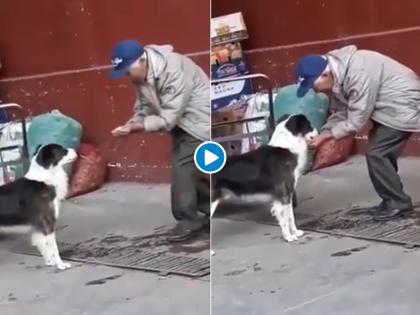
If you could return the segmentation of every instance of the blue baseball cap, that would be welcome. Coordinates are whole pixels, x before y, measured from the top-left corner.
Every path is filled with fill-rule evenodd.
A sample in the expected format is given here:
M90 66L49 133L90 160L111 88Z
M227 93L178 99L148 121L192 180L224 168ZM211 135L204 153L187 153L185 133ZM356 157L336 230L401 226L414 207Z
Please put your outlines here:
M318 79L328 66L328 61L326 57L319 55L311 54L313 55L307 55L303 57L299 60L295 70L295 78L299 85L297 92L297 96L301 97L305 96L308 91L313 88L314 82Z
M144 46L138 42L134 40L124 40L117 43L114 47L112 51L111 58L111 62L113 67L110 72L111 79L117 79L123 77L126 73L129 67L139 58L143 55L144 51Z

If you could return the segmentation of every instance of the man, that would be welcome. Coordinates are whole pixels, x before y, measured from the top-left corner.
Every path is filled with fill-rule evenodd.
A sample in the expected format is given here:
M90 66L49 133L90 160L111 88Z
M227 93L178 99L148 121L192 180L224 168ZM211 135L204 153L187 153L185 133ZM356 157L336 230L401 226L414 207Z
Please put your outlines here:
M404 191L398 172L397 161L412 133L420 130L420 80L412 70L392 59L377 52L365 50L359 50L354 46L347 46L323 55L307 55L299 61L296 70L296 75L299 82L298 96L302 97L311 88L318 92L325 92L331 96L331 106L335 112L330 116L321 133L311 144L312 148L317 148L325 141L331 139L338 139L359 132L369 120L374 124L369 135L368 148L366 154L369 175L375 189L382 201L374 215L376 220L385 220L409 213L413 210L412 200Z
M209 94L210 84L208 78L201 68L188 58L173 52L171 46L143 46L135 40L125 40L120 42L114 47L111 58L113 67L110 74L113 79L127 76L131 81L137 94L137 99L134 106L134 115L128 122L112 131L113 135L119 137L135 132L151 132L164 131L170 133L173 139L171 195L171 206L173 215L178 223L173 235L169 237L170 241L184 241L195 237L209 228L209 185L207 181L201 180L199 172L194 163L194 151L201 142L210 139L210 105Z

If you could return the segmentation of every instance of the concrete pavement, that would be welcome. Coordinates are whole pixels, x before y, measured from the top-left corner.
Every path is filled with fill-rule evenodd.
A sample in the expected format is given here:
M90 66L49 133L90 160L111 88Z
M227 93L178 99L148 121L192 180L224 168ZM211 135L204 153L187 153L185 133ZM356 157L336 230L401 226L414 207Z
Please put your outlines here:
M277 315L282 314L301 315L352 315L356 314L371 315L419 315L420 303L417 293L420 289L420 273L417 268L420 257L420 251L387 244L337 237L314 233L308 234L296 243L290 244L282 241L278 226L260 224L249 221L235 221L222 218L215 218L212 223L212 248L216 253L212 260L212 315ZM299 214L326 213L339 209L376 204L379 200L376 196L367 176L364 159L357 157L347 163L320 171L302 178L298 188L299 206L296 210ZM406 158L400 162L400 171L407 190L416 201L420 200L418 185L420 181L420 159Z
M186 277L170 276L164 277L151 273L77 263L73 263L73 269L61 272L42 266L41 257L14 254L9 250L23 238L14 236L0 239L0 315L19 315L24 314L39 315L137 315L141 314L166 315L186 315L209 314L210 283L208 279L194 280ZM131 237L152 234L156 228L174 224L169 208L169 185L150 186L135 184L111 184L96 192L65 203L58 223L62 228L57 232L59 240L71 243L81 242L95 238L101 239L113 235ZM208 250L192 254L197 257L208 257ZM177 248L178 252L183 249Z

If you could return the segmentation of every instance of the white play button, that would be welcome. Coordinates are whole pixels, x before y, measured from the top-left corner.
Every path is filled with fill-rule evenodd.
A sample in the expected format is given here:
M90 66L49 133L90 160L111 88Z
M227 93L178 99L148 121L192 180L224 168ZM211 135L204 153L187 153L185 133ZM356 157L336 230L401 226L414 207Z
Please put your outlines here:
M221 170L224 166L226 162L226 153L223 147L219 144L211 141L207 141L200 144L196 149L194 153L194 161L197 168L202 172L208 174L212 174L216 173Z
M220 158L217 155L207 150L205 150L204 155L204 162L205 166L206 166L218 160Z

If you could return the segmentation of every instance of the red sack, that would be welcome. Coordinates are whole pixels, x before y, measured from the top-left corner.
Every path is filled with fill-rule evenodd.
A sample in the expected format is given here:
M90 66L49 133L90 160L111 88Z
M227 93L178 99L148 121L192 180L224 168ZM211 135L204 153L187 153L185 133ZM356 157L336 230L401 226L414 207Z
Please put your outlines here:
M354 136L350 136L336 140L329 140L323 143L317 151L313 165L311 170L315 170L334 165L342 162L349 158L352 153L355 139L354 140Z
M107 165L106 161L95 146L88 144L82 143L78 151L78 158L73 167L72 175L70 180L68 198L76 196L90 192L100 188L105 181Z

